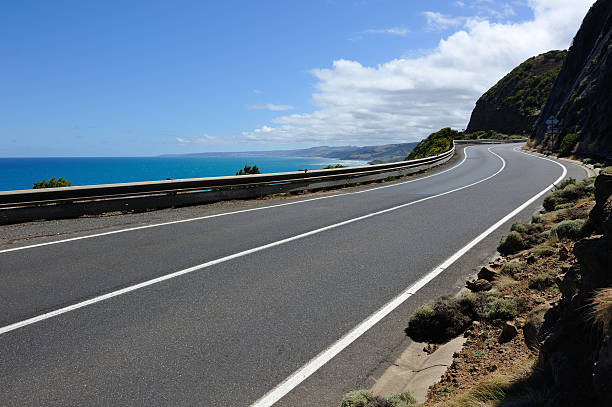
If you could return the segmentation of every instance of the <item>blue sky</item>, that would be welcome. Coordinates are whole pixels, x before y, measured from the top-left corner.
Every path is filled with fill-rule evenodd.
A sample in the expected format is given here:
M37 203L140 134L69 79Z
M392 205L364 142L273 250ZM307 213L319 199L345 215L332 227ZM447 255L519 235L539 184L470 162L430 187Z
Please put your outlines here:
M52 1L0 2L0 157L37 156L134 156L203 151L229 151L308 147L316 145L362 145L414 141L443 126L465 127L476 98L517 63L532 55L556 48L566 48L593 0L465 1L330 0L290 1Z

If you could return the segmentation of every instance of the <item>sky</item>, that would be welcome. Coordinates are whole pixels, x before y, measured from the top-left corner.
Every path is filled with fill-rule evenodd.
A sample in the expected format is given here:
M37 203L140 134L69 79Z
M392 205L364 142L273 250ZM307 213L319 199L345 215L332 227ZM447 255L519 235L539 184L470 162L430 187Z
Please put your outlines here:
M477 98L523 60L548 50L568 48L593 0L474 0L450 1L426 0L190 1L113 1L0 1L0 157L83 156L144 156L174 153L287 149L327 145L373 145L417 141L444 127L465 128Z

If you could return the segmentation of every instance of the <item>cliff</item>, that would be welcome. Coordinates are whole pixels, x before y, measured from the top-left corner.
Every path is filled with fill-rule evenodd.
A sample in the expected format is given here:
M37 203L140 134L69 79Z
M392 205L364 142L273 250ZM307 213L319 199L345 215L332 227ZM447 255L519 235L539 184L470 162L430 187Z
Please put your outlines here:
M553 86L554 81L561 68L566 51L552 51L530 58L514 69L482 96L477 102L465 133L484 131L491 129L504 134L526 134L531 130Z
M560 151L563 137L571 133L578 133L580 136L573 152L580 154L591 155L612 159L612 102L610 98L612 86L612 0L598 0L592 7L585 18L574 40L548 99L536 123L529 145L542 150ZM547 135L546 119L555 115L560 122L558 135Z

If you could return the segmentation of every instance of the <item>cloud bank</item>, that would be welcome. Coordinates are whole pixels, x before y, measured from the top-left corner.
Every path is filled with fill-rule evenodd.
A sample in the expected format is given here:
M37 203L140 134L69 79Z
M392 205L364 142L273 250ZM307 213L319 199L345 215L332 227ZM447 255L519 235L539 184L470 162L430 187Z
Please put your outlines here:
M519 22L498 22L492 18L446 16L432 11L424 14L428 24L457 25L457 31L440 41L437 47L423 56L399 58L374 67L364 66L357 61L337 59L329 69L315 69L311 71L317 80L312 98L316 109L310 113L294 114L277 117L268 125L242 133L241 138L254 142L281 144L378 144L415 141L443 127L465 128L477 98L508 72L529 57L551 50L568 48L593 0L528 0L528 6L534 14L530 20Z

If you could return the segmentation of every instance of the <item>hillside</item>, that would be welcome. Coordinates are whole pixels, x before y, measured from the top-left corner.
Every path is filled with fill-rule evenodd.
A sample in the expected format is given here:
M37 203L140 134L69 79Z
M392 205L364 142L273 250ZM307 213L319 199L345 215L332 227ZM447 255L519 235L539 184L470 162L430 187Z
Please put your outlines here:
M612 85L612 2L608 0L598 0L591 8L575 38L545 106L537 122L529 144L533 147L545 150L560 151L563 137L571 133L579 133L580 137L576 146L576 153L603 157L608 159L612 158L612 102L609 97ZM560 134L553 136L546 136L547 127L545 122L551 115L558 117Z
M505 134L526 134L531 130L536 121L541 109L545 103L561 66L567 51L551 51L546 53L530 58L514 69L482 96L477 102L466 131L468 133L492 129Z
M221 152L195 153L176 155L165 155L169 156L210 157L255 157L259 156L292 157L321 157L342 160L355 160L385 162L402 161L413 149L418 144L414 142L412 143L390 144L385 145L360 147L356 146L342 146L336 147L326 146L314 147L305 149L287 150L258 151L240 152Z

